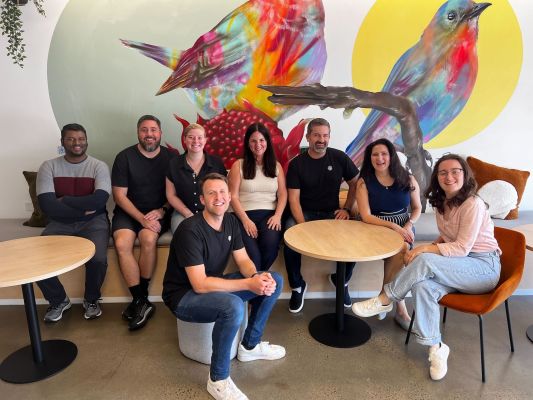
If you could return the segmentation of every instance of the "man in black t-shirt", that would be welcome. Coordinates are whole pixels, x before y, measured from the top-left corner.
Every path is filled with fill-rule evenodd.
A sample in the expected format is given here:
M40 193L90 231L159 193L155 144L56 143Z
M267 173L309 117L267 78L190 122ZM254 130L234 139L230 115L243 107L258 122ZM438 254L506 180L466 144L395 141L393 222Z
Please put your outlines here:
M244 302L249 301L251 309L248 325L238 349L238 359L243 362L261 359L273 360L285 357L285 350L282 346L272 345L267 342L260 342L268 318L282 289L282 277L274 272L258 272L255 265L246 253L237 219L234 215L226 212L230 203L230 196L226 177L217 173L206 174L201 186L203 192L199 199L205 207L203 211L183 221L178 227L171 242L168 262L163 284L163 300L177 318L185 321L204 323L215 322L212 335L213 349L207 389L210 394L217 399L247 399L230 378L230 356L232 343L241 325L246 309ZM226 275L222 275L230 256L234 258L240 272Z
M289 204L292 216L286 222L286 229L303 222L307 221L327 219L349 219L351 210L355 201L356 177L359 171L352 161L344 152L328 147L330 136L330 125L325 119L317 118L308 123L306 138L309 144L308 151L298 156L291 161L287 174L287 184ZM296 313L302 310L304 303L304 295L308 287L301 274L301 255L288 247L284 245L284 256L289 282L292 292L288 311ZM355 263L348 263L346 267L344 302L345 307L351 307L351 300L348 289L348 282L352 274ZM339 208L339 194L340 186L343 180L347 183L349 188L347 198L343 208ZM331 283L335 285L337 275L332 273L329 277Z
M113 195L116 205L112 222L113 239L121 271L133 298L131 302L121 315L128 321L130 330L142 328L153 314L155 307L148 299L148 288L156 263L156 248L158 237L168 229L169 224L168 205L165 193L165 177L169 162L173 155L166 147L160 146L161 136L161 128L160 121L152 115L145 115L140 118L137 125L138 144L128 147L117 155L113 165L111 178ZM133 249L136 237L140 245L140 253L138 261L134 256Z

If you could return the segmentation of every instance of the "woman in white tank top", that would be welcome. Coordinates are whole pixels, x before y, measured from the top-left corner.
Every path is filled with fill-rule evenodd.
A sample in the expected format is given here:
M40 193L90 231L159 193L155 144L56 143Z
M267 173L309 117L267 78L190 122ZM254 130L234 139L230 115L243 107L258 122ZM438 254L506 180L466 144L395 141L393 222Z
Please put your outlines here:
M287 201L287 194L284 172L275 155L268 129L263 124L257 123L248 127L244 140L244 158L235 162L229 173L229 187L231 195L231 205L240 222L243 239L247 252L259 271L267 271L277 257L280 242L282 238L281 220Z

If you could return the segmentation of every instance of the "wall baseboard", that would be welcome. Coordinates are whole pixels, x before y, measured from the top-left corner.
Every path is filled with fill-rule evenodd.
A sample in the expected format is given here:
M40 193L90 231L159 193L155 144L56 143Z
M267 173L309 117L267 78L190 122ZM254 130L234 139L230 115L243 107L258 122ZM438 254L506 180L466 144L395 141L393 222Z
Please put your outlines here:
M335 299L335 292L306 292L306 299ZM131 301L131 297L103 297L101 301L104 303L128 303ZM23 299L15 299L0 299L0 306L7 305L24 305ZM360 298L364 299L376 296L379 293L376 291L359 291L356 298ZM533 289L518 289L513 294L513 296L533 296ZM162 302L161 296L149 296L149 300L152 302ZM290 299L290 293L283 292L278 299L285 300ZM70 298L71 302L74 304L81 304L83 300L82 298ZM47 301L41 298L36 298L36 304L40 305L44 304L48 304ZM410 293L407 297L411 297Z

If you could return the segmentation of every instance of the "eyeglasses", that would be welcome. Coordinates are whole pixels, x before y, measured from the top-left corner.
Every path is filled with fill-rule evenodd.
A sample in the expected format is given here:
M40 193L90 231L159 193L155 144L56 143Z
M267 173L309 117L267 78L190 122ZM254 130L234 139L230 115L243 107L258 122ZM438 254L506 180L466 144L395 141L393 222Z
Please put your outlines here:
M71 144L74 143L86 143L87 141L87 139L85 138L80 138L66 137L68 138L64 138L63 141Z
M443 178L447 176L451 173L452 177L456 177L460 175L463 171L463 169L459 168L454 168L450 170L442 170L437 172L438 176Z

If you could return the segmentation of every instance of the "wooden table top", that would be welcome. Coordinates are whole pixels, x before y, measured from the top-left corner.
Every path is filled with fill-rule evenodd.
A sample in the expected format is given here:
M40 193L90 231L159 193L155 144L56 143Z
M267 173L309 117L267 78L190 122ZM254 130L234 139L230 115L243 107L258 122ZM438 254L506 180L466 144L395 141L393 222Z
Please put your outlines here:
M0 287L8 287L38 281L65 273L83 264L92 258L95 252L94 243L87 239L71 236L37 236L0 242Z
M527 225L522 225L512 228L512 229L520 232L524 234L526 241L526 245L527 249L533 251L533 224L525 224Z
M320 259L347 262L376 260L386 258L398 253L404 247L404 240L399 234L388 228L351 220L317 220L295 225L286 231L284 236L285 242L290 248L304 255Z

